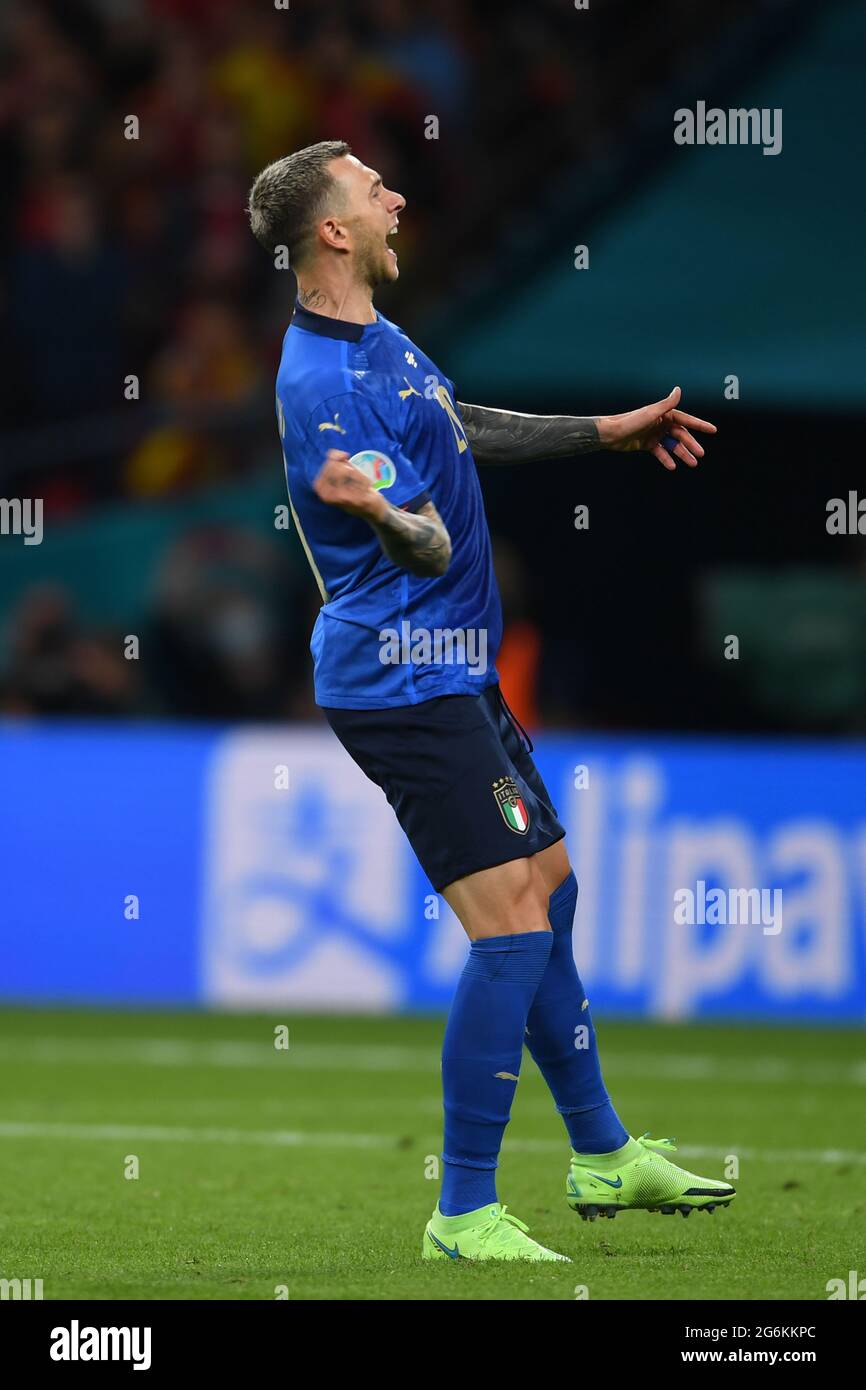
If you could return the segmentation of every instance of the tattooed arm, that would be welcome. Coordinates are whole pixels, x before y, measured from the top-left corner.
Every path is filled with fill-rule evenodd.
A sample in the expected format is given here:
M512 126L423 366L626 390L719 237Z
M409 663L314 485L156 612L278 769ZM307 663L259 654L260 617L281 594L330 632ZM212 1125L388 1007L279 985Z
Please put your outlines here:
M716 428L712 423L679 410L680 388L676 386L666 398L625 413L596 417L536 416L458 403L467 439L475 457L480 463L525 462L545 458L560 458L601 450L624 452L642 451L652 453L667 470L676 470L676 459L693 468L704 455L704 449L692 431L714 435Z
M348 453L329 449L325 462L314 483L314 490L322 501L367 521L375 531L384 552L394 564L418 577L441 576L447 571L451 557L450 537L433 503L427 501L416 514L399 509L390 504L359 469L350 464Z
M530 462L539 459L568 457L601 449L597 417L537 416L458 402L458 407L473 456L480 463Z
M417 576L443 575L448 568L451 556L450 537L433 503L428 501L417 513L403 511L387 503L381 520L371 522L384 552L393 563Z

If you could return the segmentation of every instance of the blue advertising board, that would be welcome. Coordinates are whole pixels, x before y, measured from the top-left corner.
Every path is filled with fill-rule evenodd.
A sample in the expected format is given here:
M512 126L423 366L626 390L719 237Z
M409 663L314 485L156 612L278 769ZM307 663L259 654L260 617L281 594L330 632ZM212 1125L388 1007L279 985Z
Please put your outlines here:
M381 793L361 775L327 729L305 727L229 730L126 725L6 724L0 730L0 998L8 1001L383 1011L446 1008L467 950L462 930L419 867ZM574 952L596 1010L662 1018L727 1017L860 1022L866 1018L866 749L863 745L610 737L576 733L538 738L535 755L563 820L580 887Z

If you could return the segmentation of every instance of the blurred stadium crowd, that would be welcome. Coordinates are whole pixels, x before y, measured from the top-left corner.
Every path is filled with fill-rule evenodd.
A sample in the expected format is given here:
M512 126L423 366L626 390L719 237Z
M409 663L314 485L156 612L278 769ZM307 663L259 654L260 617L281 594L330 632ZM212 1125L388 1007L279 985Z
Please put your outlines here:
M529 5L481 0L291 0L290 14L265 0L14 0L0 14L0 169L5 190L0 209L0 495L42 497L47 525L75 526L109 509L119 538L128 513L270 478L280 492L279 457L272 412L273 375L294 292L249 235L244 208L251 177L268 161L315 139L342 137L394 181L409 200L400 235L401 281L381 297L381 307L423 342L425 321L447 297L460 301L473 258L490 258L538 215L533 190L578 162L616 149L652 96L760 0L729 0L724 13L683 0L660 0L651 6L607 0L575 46L571 7L554 0ZM131 629L101 620L57 574L35 577L0 614L0 710L12 713L149 713L224 719L302 717L312 714L307 638L317 602L309 576L263 514L260 528L192 519L141 580L147 591L141 661L126 661L121 638ZM501 669L513 703L527 724L634 718L608 698L606 716L584 703L573 607L573 642L541 624L533 598L552 578L534 575L533 545L506 523L527 499L505 500L492 483L488 495L508 624ZM584 626L615 695L625 688L615 669L625 650L604 653L605 637ZM435 114L444 138L425 140L425 121ZM637 691L632 707L654 721L644 694Z
M0 685L0 710L6 714L111 715L145 714L221 720L311 717L313 710L304 679L307 637L314 615L311 598L286 564L284 551L269 539L237 527L201 527L169 547L159 568L146 620L133 633L85 621L67 589L57 584L35 585L19 600L8 635L5 676Z
M449 0L337 0L325 5L293 1L290 19L267 0L20 0L3 9L4 58L0 91L0 162L5 190L0 234L4 265L0 397L7 426L79 422L63 434L64 456L40 478L47 509L66 511L110 495L154 496L249 465L247 438L225 438L225 419L254 420L252 408L271 393L272 371L292 301L249 234L243 207L251 178L269 160L318 138L342 137L400 185L410 204L400 232L404 276L390 307L408 313L447 294L459 279L461 254L472 241L489 249L526 203L526 183L609 141L676 61L661 37L648 49L662 10L683 51L714 23L683 0L664 0L645 18L621 0L611 0L576 56L557 41L571 21L554 0L523 6ZM139 377L141 405L125 421L134 446L116 453L125 431L102 418L123 410L125 376ZM425 140L425 117L441 121L444 138ZM490 225L490 195L495 195L496 227Z

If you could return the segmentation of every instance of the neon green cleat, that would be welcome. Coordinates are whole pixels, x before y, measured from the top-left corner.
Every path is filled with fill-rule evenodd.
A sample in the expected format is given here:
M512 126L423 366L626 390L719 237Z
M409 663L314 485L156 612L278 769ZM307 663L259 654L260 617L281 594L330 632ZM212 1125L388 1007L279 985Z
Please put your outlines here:
M566 1184L567 1204L585 1220L593 1220L598 1216L613 1218L618 1211L639 1209L671 1215L678 1210L686 1217L693 1210L704 1210L712 1213L717 1206L727 1206L735 1197L735 1189L727 1183L698 1176L673 1164L665 1155L676 1151L675 1141L669 1139L653 1140L646 1134L638 1140L630 1139L620 1152L620 1160L606 1156L603 1162L594 1162L591 1155L578 1155L573 1152Z
M506 1206L496 1203L459 1216L445 1217L439 1211L438 1204L426 1228L422 1248L422 1259L454 1260L463 1259L480 1261L497 1260L555 1261L570 1262L568 1257L547 1249L528 1236L528 1227L507 1211Z

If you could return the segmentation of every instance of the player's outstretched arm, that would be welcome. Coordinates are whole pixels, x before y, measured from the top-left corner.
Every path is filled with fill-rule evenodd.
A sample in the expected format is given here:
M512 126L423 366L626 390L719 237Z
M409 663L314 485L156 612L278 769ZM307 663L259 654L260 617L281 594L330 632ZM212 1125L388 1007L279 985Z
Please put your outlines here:
M447 571L451 557L451 544L448 532L432 502L427 502L415 513L402 510L390 504L363 473L349 462L349 455L343 451L329 450L324 464L314 482L314 490L322 501L367 521L376 533L384 552L394 564L418 577L439 577Z
M675 470L677 458L693 468L704 454L704 449L689 430L714 434L717 428L711 423L677 409L681 393L677 386L667 398L623 414L595 417L535 416L458 403L468 442L477 461L483 463L527 462L543 458L567 457L600 449L621 452L644 451L652 453L668 470Z
M597 417L538 416L458 402L458 407L473 456L480 463L512 463L571 456L601 449Z

